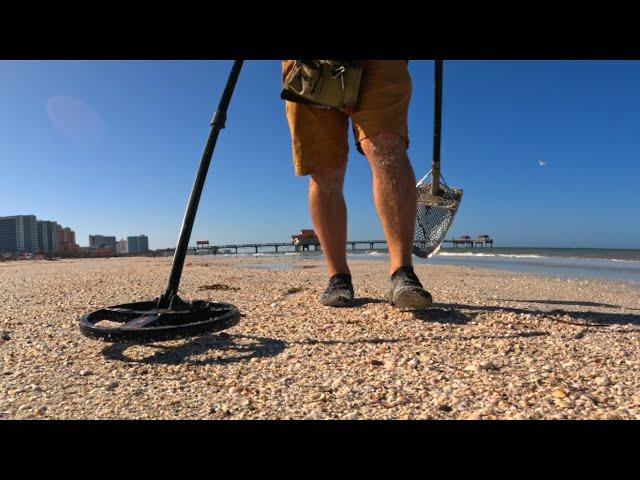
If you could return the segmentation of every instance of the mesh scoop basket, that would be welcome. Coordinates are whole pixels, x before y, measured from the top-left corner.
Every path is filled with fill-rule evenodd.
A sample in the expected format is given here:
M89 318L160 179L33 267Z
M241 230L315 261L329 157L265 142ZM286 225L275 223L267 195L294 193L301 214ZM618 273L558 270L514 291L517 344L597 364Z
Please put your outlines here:
M463 190L455 187L449 187L441 178L438 195L432 195L432 184L427 181L431 173L430 171L417 185L417 210L414 234L413 253L420 258L427 258L437 253L454 219L462 198Z

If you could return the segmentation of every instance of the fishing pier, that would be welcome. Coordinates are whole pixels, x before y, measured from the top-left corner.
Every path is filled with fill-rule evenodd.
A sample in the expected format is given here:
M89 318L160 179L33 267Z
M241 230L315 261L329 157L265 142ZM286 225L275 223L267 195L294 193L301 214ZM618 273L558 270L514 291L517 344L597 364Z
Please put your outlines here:
M309 231L304 231L293 237L291 242L248 243L238 244L209 245L209 241L198 241L196 247L191 247L187 250L189 255L206 255L229 254L248 253L247 251L255 253L280 253L314 251L321 251L321 246L316 236ZM471 248L493 247L493 239L486 235L481 235L474 239L467 235L443 240L443 246L449 245L454 247ZM355 240L346 242L347 252L385 250L387 244L386 240ZM157 254L168 256L173 254L174 249L155 250Z

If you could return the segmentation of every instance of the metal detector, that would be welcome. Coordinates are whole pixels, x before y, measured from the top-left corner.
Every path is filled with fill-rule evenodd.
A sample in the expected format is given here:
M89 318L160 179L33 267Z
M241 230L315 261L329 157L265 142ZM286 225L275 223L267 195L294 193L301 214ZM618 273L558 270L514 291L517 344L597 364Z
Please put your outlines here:
M219 132L225 125L227 111L243 62L235 59L220 102L211 122L211 129L202 155L200 164L187 206L173 259L172 267L166 291L160 297L150 301L137 302L107 307L82 316L79 320L79 326L81 333L88 337L109 342L121 342L142 343L196 336L207 332L218 331L228 328L238 323L240 314L237 307L227 303L198 300L188 302L178 297L178 291L189 241L201 195Z

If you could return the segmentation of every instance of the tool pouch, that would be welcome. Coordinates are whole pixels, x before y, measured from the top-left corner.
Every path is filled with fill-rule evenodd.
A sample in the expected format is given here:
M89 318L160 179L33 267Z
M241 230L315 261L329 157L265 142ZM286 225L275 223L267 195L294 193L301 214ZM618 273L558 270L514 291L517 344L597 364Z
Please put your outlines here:
M350 113L357 107L362 69L361 62L350 60L294 60L294 64L284 76L281 94L282 99L294 102L310 104L327 108L335 108Z

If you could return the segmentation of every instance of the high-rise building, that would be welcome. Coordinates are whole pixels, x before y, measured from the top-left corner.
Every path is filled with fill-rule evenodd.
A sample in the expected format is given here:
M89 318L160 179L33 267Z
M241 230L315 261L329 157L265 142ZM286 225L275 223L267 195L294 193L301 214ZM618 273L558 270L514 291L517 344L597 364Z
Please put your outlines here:
M42 220L36 220L37 236L38 245L37 246L37 251L47 253L57 253L59 249L58 240L58 222Z
M127 236L128 249L128 253L140 253L149 251L148 242L148 237L145 235L141 235L137 236Z
M96 249L103 248L111 248L112 252L116 253L117 250L116 245L116 237L114 236L93 235L89 235L89 244L90 248Z
M63 228L58 224L58 240L59 244L76 244L75 237L75 232L68 227Z
M121 254L125 254L128 253L128 241L124 239L122 239L117 242L116 250L117 248L117 253Z
M57 228L58 238L58 251L61 256L74 256L79 255L80 251L79 247L75 241L75 232L68 227L63 228L59 224Z
M10 216L0 217L0 252L13 254L18 253L34 253L38 248L37 225L35 215L20 215L16 216Z

